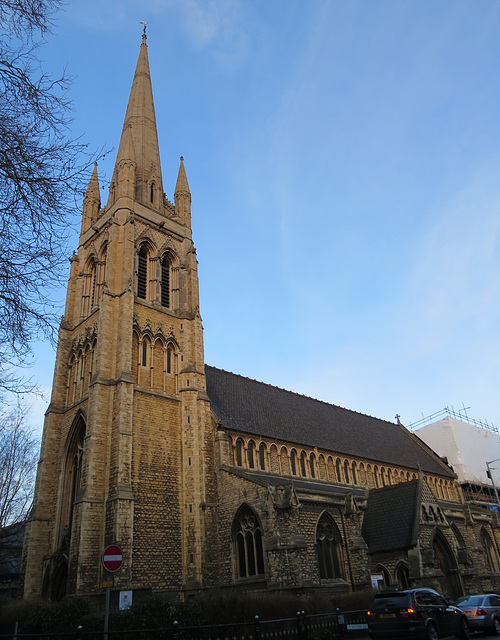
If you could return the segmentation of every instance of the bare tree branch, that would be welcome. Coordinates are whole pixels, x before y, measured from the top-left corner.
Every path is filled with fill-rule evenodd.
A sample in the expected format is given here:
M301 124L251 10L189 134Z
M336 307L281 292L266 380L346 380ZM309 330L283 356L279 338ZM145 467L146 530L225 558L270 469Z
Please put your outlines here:
M19 404L15 409L0 415L0 529L26 518L32 501L38 456L39 442L31 428L26 425L26 410Z
M42 71L37 55L39 43L35 40L50 31L50 18L61 5L61 0L0 0L0 389L25 392L27 388L16 368L25 364L33 341L40 337L53 338L57 322L56 307L52 299L54 288L61 283L64 270L69 222L84 189L95 154L91 157L82 141L69 136L70 108L67 93L71 79L64 73L55 79ZM10 37L12 32L17 36L14 40Z

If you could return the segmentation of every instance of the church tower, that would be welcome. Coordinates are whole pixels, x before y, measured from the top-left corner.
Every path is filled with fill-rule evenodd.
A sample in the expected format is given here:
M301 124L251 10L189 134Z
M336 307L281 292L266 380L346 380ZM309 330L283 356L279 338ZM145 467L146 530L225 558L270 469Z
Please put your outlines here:
M205 543L214 502L213 443L209 402L206 392L202 327L199 309L197 262L191 228L191 196L182 157L175 189L175 205L164 194L146 39L143 35L106 206L101 209L97 168L93 171L84 200L78 251L72 255L65 311L60 327L51 401L46 414L34 503L27 527L24 557L24 594L26 598L45 597L57 600L66 593L99 593L108 577L100 562L104 547L117 543L123 551L123 566L113 577L115 589L178 591L203 586Z

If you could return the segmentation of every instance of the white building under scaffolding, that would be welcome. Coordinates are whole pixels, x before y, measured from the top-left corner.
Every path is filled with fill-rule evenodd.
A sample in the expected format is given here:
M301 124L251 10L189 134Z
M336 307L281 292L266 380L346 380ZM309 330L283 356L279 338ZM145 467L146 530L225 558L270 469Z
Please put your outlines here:
M490 424L472 419L448 408L408 426L421 439L452 466L463 489L465 499L491 508L498 507L498 496L495 491L500 492L500 437L497 428Z

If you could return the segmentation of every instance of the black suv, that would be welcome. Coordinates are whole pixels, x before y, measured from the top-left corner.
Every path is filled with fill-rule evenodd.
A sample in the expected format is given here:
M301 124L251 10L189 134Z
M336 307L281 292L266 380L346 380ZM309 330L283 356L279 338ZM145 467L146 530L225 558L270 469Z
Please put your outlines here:
M371 608L367 613L370 637L374 639L384 638L415 638L433 640L444 637L454 635L464 640L469 640L469 629L467 619L463 611L449 602L434 590L421 588L401 591L382 591L375 594L373 603Z

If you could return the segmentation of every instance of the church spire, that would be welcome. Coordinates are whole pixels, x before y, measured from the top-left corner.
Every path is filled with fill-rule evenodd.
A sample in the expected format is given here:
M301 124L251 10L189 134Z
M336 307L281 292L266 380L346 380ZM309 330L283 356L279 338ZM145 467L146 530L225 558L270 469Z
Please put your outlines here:
M163 190L158 139L146 40L147 35L143 34L140 50L125 117L110 190L110 205L121 195L130 195L142 204L159 210L163 210ZM130 173L133 168L135 175L135 193L130 194L128 188L120 188L120 184L125 180L130 185Z

